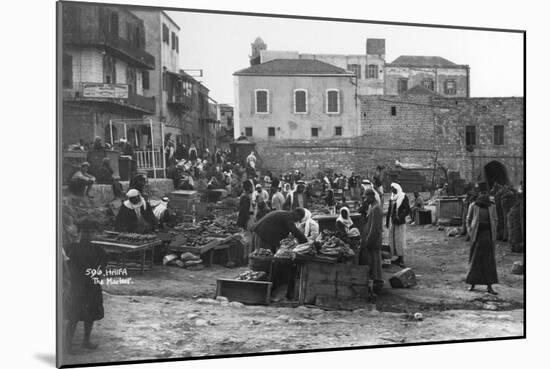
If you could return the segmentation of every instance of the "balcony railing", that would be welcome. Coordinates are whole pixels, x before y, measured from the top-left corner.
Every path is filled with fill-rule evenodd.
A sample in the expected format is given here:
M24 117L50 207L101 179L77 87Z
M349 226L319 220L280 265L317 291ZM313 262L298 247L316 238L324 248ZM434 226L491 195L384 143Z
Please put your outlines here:
M93 101L110 103L141 111L147 113L155 113L156 106L154 97L146 97L138 94L129 89L128 85L120 84L115 84L85 83L74 83L72 88L63 88L63 96L64 100Z
M181 107L185 109L191 109L193 104L193 101L192 96L188 96L183 94L169 94L168 96L167 103L172 105L176 105Z
M129 62L145 68L151 69L155 68L155 57L144 50L132 44L128 41L116 35L105 34L98 31L96 32L65 32L63 35L63 44L79 45L102 46L111 50L116 56Z

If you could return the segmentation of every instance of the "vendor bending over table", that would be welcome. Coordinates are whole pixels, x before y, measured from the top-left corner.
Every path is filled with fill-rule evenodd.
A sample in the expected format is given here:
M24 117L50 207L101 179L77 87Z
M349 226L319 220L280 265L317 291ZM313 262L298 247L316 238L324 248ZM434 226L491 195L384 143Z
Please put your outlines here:
M294 235L300 244L308 241L302 232L297 228L295 223L300 222L305 216L305 210L302 208L297 208L291 211L272 211L259 220L251 229L252 233L252 244L254 251L260 248L269 249L275 254L280 245L280 241L285 238L291 233Z

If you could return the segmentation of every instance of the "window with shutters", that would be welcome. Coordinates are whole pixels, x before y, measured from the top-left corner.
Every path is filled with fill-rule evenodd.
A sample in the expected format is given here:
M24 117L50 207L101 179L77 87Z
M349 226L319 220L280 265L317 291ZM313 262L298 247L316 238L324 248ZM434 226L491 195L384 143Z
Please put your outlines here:
M113 36L118 37L119 33L119 20L118 13L116 12L112 12L110 16L110 34Z
M454 80L446 80L444 83L444 93L448 95L456 95L456 81Z
M361 66L358 64L348 64L346 69L354 73L358 79L361 79Z
M472 146L476 145L476 127L474 126L466 126L466 136L465 138L466 142L466 146Z
M103 58L103 82L108 84L112 84L116 83L116 72L115 59L110 55L106 54Z
M494 140L493 138L494 145L504 145L504 126L502 125L495 125L494 128Z
M432 91L434 91L434 80L430 78L427 78L422 80L422 85L423 87Z
M378 66L376 65L371 64L367 66L367 72L366 70L367 79L377 79L378 77Z
M314 137L318 137L318 133L319 129L315 127L311 128L311 136Z
M261 89L263 90L257 89L259 90L255 90L255 110L256 114L265 114L269 113L268 107L269 103L269 95L268 90Z
M148 89L150 88L149 75L149 71L143 71L142 74L142 88L144 89Z
M308 107L307 96L307 90L303 89L298 89L294 90L294 113L299 114L306 114L307 112Z
M341 126L337 126L336 128L335 126L335 136L342 136L342 128Z
M340 101L339 90L335 89L330 89L326 91L326 113L329 114L338 114L340 111Z
M176 48L176 36L174 32L171 33L172 50L175 50Z
M275 137L275 127L268 127L268 137Z
M64 53L63 55L62 66L63 87L66 88L72 88L73 86L73 75L72 56Z
M245 127L245 136L247 137L251 137L253 136L253 132L252 127Z
M169 30L167 25L163 23L162 28L162 41L165 43L169 44Z
M176 52L179 53L179 38L177 35L175 38L176 43L175 44Z
M408 90L408 79L404 78L400 78L397 82L398 82L397 89L398 94L404 93L404 92Z

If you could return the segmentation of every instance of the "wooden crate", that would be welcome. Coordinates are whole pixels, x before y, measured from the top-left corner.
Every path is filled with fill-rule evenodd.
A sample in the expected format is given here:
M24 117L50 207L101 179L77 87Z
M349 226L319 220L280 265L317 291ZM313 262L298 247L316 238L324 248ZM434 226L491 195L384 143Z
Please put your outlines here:
M340 300L349 300L366 299L368 296L368 266L364 265L336 264L313 262L306 262L300 266L299 297L299 304L315 304L317 296L324 296L328 298Z
M216 296L222 296L227 298L228 300L240 302L246 304L259 304L266 305L270 304L272 283L271 282L255 281L247 281L228 279L217 279L217 285Z
M451 198L447 199L441 199L437 200L437 219L445 219L462 218L462 212L463 206L461 198Z

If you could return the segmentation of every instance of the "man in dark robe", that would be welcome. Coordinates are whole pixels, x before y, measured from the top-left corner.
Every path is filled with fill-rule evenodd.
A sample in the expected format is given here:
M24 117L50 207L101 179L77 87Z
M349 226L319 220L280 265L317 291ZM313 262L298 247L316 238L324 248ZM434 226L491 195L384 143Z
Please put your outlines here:
M98 169L96 178L98 184L107 184L112 186L113 192L115 197L119 198L123 197L123 191L122 193L123 188L118 179L114 177L114 171L111 166L110 159L107 157L105 157L102 162L102 166Z
M487 285L487 293L498 294L493 290L492 285L498 282L495 254L496 230L496 225L497 221L495 207L486 193L481 193L476 200L469 208L467 219L468 232L472 243L469 256L469 270L465 282L471 285L469 289L472 292L477 284Z
M308 242L307 238L304 235L296 226L296 222L298 222L304 218L305 212L303 208L298 208L291 211L272 211L266 215L251 228L252 234L252 244L255 250L262 248L269 249L274 253L276 252L280 245L280 241L285 238L291 233L294 235L299 243L304 243Z
M63 307L66 316L67 322L64 340L64 346L67 353L72 354L72 342L78 321L84 321L84 339L81 347L92 350L96 349L97 345L92 343L90 339L94 321L101 320L104 316L103 298L101 284L98 283L100 276L96 274L99 270L105 271L107 258L105 251L100 247L90 243L94 234L100 230L100 224L87 218L80 221L77 226L80 234L80 242L69 245L65 252L68 258L67 265L67 270L69 278L67 298Z
M136 189L130 189L127 193L128 200L124 201L115 220L115 230L119 232L140 233L150 233L154 231L156 227L156 220L151 207Z
M374 296L374 285L379 286L383 285L382 263L381 250L382 246L383 224L383 212L381 206L376 200L375 191L368 188L365 192L365 201L358 211L362 215L361 238L361 243L359 255L359 265L369 265L369 288Z

